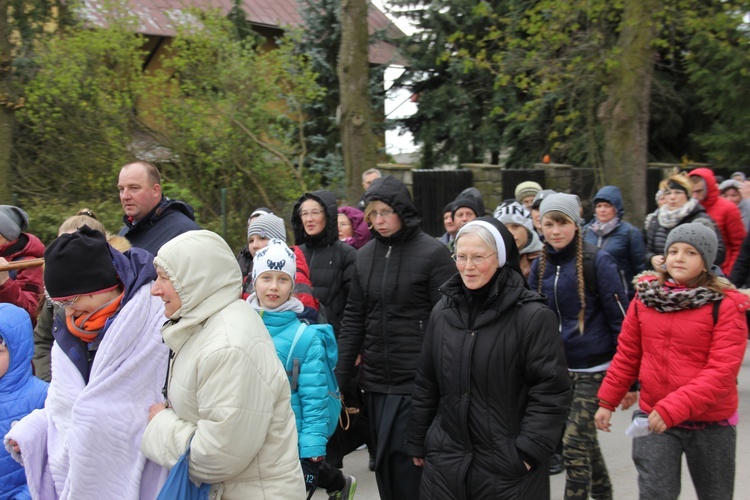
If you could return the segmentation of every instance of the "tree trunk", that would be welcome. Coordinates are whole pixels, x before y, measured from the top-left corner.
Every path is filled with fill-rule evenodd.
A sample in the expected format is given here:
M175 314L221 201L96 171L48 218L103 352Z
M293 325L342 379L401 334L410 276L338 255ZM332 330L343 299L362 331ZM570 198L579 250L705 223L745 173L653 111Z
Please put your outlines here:
M343 154L347 199L350 204L356 203L361 194L361 174L366 170L375 166L376 156L376 139L372 131L372 113L370 108L368 84L369 78L368 43L367 11L368 5L367 0L341 0L341 43L337 70L340 88L340 120L339 124Z
M0 204L12 204L11 158L12 142L14 127L14 112L12 108L11 69L12 56L11 52L9 18L9 0L0 0Z
M621 187L628 218L632 220L644 220L646 209L646 173L648 153L648 132L650 97L656 51L651 45L656 33L652 15L659 4L651 0L625 0L621 32L618 41L616 60L618 64L614 70L609 87L608 97L599 110L599 117L604 127L604 183Z

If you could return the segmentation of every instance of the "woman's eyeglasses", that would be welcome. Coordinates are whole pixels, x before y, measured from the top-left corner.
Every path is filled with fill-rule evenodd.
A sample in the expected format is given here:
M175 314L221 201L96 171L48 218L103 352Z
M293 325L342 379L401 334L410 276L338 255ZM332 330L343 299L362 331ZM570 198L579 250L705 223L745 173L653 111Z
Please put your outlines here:
M73 298L69 300L59 301L50 298L52 305L61 308L66 308L71 306L75 304L78 299L79 299L80 295L78 295Z
M299 212L299 214L300 218L304 218L311 217L316 218L323 214L324 212L320 210L310 210L312 211Z
M495 252L492 253L485 256L475 255L470 257L465 255L456 254L452 255L453 260L458 264L465 265L469 260L475 265L480 265L488 258L495 254Z
M379 212L375 211L371 212L371 216L374 218L379 217L377 216L384 218L388 217L394 214L396 212L393 210L384 210Z

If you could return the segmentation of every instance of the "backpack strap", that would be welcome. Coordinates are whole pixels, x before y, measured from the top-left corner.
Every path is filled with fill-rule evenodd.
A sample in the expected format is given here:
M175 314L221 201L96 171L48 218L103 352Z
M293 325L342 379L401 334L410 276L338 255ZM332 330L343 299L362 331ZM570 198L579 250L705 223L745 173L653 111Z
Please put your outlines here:
M306 335L303 335L307 329L308 324L302 322L298 328L291 345L290 350L285 365L286 372L290 379L291 390L296 391L298 387L298 379L301 363L300 359L304 358L315 334L311 331Z
M582 254L583 258L582 264L583 270L583 275L585 288L589 290L592 294L598 297L598 288L596 270L596 255L599 251L599 248L587 242L584 242Z
M723 298L719 300L714 302L713 303L712 314L713 320L713 324L715 327L717 323L719 318L719 312L720 306L723 300Z

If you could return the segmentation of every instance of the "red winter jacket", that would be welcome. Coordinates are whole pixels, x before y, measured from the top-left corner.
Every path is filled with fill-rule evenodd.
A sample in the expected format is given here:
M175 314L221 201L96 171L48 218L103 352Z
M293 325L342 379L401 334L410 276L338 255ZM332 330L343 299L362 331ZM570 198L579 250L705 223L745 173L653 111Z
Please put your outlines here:
M29 314L33 325L36 324L37 314L36 310L44 290L43 277L43 266L9 272L12 277L0 286L0 302L13 304L26 310ZM0 247L0 257L4 258L9 262L43 257L45 246L35 235L22 232L18 239Z
M708 214L715 222L720 231L726 251L725 258L721 266L722 272L729 277L735 261L739 254L742 243L746 234L746 230L742 220L742 216L738 207L730 201L721 197L713 172L706 168L699 168L688 172L690 176L696 175L704 179L706 186L706 198L700 202Z
M618 405L636 379L641 383L640 408L647 413L656 410L669 428L687 421L719 421L731 417L738 408L737 376L744 356L748 331L744 312L748 305L748 298L735 290L727 290L719 308L718 320L714 326L713 303L694 309L662 313L643 304L638 296L631 304L618 339L618 349L598 393L601 406L611 409ZM639 281L657 279L654 275L642 276Z

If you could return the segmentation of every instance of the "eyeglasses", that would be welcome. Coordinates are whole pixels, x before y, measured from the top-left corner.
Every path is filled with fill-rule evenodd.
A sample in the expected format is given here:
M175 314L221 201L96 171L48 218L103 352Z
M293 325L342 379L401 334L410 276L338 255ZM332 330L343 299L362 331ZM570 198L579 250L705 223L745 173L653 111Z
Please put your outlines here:
M73 299L61 301L53 300L55 299L50 299L52 304L57 307L59 308L63 308L63 309L71 306L75 304L78 299L79 299L80 295L76 295Z
M311 217L316 218L323 214L324 212L320 210L312 210L310 211L304 212L300 212L299 214L300 218L304 218Z
M375 211L371 212L371 216L374 218L380 217L385 218L390 216L394 214L396 212L393 210L386 210L379 212Z
M491 253L485 256L474 255L470 257L464 255L460 255L455 254L451 256L457 264L461 265L465 265L469 260L475 265L480 265L488 258L495 254L496 252Z

